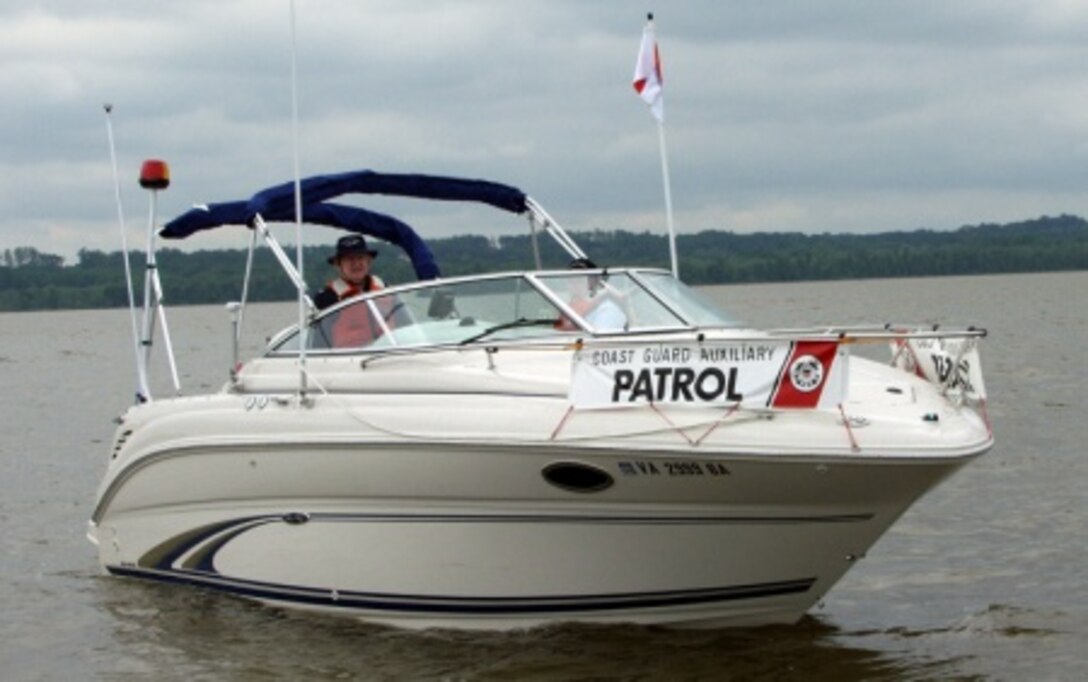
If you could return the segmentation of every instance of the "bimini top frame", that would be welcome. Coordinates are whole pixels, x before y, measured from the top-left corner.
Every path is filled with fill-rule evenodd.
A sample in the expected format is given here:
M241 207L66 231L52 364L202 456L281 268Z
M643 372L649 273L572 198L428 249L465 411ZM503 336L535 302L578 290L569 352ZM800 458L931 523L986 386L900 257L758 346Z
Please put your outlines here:
M382 174L367 169L338 174L314 176L301 180L302 206L302 221L368 235L398 246L410 257L416 276L421 280L434 279L442 275L429 247L409 225L391 216L360 208L332 203L326 200L346 194L377 194L434 200L483 203L516 214L528 214L535 239L535 226L543 227L572 258L586 258L585 253L563 229L539 204L517 188L493 182L416 174ZM294 182L289 182L260 191L248 200L201 205L194 208L165 225L159 234L166 239L186 238L197 232L227 225L244 225L259 227L261 222L291 222L295 221ZM276 251L275 241L267 230L260 231L271 247ZM295 270L285 255L279 261L290 273ZM292 277L297 287L303 284L295 271Z
M586 254L551 216L537 203L517 188L489 181L417 174L384 174L369 170L358 170L337 174L312 176L299 181L301 222L327 226L367 235L398 246L408 255L418 279L422 281L441 278L441 272L429 247L413 228L394 217L361 208L332 203L327 200L346 194L376 194L433 200L483 203L508 212L528 216L536 269L542 269L536 230L538 226L547 231L572 259L586 259ZM295 286L300 299L312 316L315 307L303 277L269 229L267 222L296 222L296 183L288 182L259 191L248 200L199 205L166 224L159 233L164 239L184 239L198 232L228 225L245 225L253 229L240 303L229 303L234 328L233 341L236 366L242 314L248 294L256 238L260 235Z

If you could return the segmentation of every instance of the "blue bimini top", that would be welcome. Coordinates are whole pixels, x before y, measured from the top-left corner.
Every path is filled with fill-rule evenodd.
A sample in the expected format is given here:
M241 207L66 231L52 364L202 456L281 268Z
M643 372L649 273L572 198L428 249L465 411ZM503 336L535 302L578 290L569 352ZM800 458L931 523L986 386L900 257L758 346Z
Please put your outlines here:
M301 180L302 222L327 226L368 235L399 246L409 256L417 277L422 280L435 278L441 275L430 248L409 225L391 216L360 208L325 202L329 199L349 193L391 195L446 201L479 202L517 214L527 211L526 195L516 188L492 182L415 174L381 174L366 169L338 174L314 176ZM295 220L295 182L289 182L260 191L248 200L210 204L196 207L167 223L159 233L166 239L183 239L197 232L227 225L251 225L258 214L266 221L291 222Z

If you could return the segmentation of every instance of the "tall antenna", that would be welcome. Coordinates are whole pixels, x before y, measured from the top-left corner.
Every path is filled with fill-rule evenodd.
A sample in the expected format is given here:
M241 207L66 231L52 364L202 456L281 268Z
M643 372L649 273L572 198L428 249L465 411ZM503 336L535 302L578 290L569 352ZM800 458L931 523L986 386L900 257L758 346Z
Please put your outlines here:
M115 195L121 238L126 285L131 323L132 337L136 363L137 378L136 403L145 402L150 394L148 385L146 368L140 348L140 335L138 327L129 252L127 241L125 219L121 197L120 184L112 124L112 116L113 104L107 103L103 105L105 114L110 157L114 182Z
M295 195L296 251L296 267L300 280L304 283L302 220L302 203L299 134L298 89L297 80L297 39L295 1L291 0L290 5L291 35L291 79L292 101L292 130ZM305 286L301 286L298 293L299 361L299 391L300 405L305 403L307 386L306 373L306 348L308 344L307 311Z

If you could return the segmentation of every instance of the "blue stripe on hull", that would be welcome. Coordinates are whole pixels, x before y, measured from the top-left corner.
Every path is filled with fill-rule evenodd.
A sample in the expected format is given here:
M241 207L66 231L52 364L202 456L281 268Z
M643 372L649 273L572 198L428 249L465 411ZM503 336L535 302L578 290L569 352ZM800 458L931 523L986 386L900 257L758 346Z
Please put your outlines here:
M164 582L201 586L249 598L305 605L411 614L520 615L553 614L572 612L618 613L626 610L699 605L806 593L815 582L815 578L710 588L611 594L505 597L474 597L392 594L323 590L228 578L223 576L192 571L148 569L123 566L106 566L110 574Z

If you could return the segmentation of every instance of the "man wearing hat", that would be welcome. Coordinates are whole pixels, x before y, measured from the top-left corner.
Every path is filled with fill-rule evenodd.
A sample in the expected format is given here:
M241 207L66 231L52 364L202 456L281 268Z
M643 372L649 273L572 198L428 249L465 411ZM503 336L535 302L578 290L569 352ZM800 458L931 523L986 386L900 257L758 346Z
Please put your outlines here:
M378 253L369 248L364 237L359 234L352 234L340 238L337 243L335 253L326 260L338 269L340 275L328 283L324 289L315 296L314 303L318 309L322 310L342 300L365 293L381 290L385 285L380 278L370 273L371 264Z

